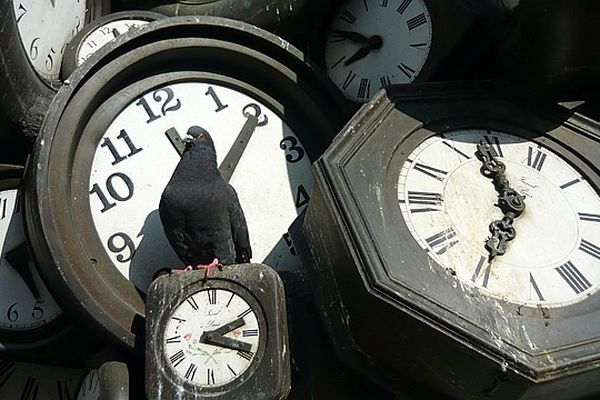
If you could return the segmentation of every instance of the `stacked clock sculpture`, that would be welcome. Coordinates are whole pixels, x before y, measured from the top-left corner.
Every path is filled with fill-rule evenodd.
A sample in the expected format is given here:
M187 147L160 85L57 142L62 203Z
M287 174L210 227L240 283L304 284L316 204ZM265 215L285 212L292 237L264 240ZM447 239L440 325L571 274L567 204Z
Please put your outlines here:
M595 163L600 153L600 124L556 103L566 93L581 101L600 85L598 57L582 44L600 17L600 7L577 0L567 9L550 1L448 0L5 0L0 11L0 400L223 398L229 399L335 398L430 399L582 399L599 395L598 288L600 281L600 174ZM249 263L223 267L208 278L197 272L164 273L183 266L165 236L158 210L160 196L185 150L184 137L191 126L201 126L213 137L221 177L235 188L246 218L253 255ZM323 349L321 359L303 363L302 345ZM297 310L307 307L318 325L306 324ZM521 87L491 81L511 77ZM328 381L361 389L343 391Z

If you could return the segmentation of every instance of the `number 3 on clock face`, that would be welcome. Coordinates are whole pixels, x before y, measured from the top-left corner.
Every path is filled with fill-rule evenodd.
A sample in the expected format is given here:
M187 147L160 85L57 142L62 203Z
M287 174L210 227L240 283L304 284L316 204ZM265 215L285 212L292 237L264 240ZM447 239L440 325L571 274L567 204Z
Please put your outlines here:
M180 140L191 125L199 125L210 133L214 140L220 172L236 189L248 223L254 261L263 262L276 268L293 268L296 261L283 237L292 221L308 202L313 183L309 159L301 141L286 123L266 104L242 92L218 83L188 81L157 87L132 100L117 114L95 146L92 159L87 161L89 177L89 192L81 195L89 197L89 209L98 237L114 265L139 288L145 290L156 270L166 267L179 267L181 263L169 245L164 235L157 210L161 194L180 158ZM80 158L82 169L86 161ZM96 115L103 114L100 108Z

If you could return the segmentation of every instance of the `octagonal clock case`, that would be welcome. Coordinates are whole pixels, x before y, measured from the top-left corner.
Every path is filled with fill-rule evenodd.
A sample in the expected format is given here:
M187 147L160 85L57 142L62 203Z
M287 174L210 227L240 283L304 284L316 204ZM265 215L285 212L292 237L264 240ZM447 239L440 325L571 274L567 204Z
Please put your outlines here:
M301 53L280 38L242 22L211 17L180 17L157 21L124 34L92 55L87 63L76 70L54 100L34 150L25 198L32 248L41 262L40 271L61 303L100 332L108 334L127 347L143 350L144 294L158 269L184 267L166 241L158 213L158 201L180 157L183 137L191 126L201 126L213 136L221 172L237 191L249 228L254 262L262 262L276 269L293 269L298 261L283 237L292 221L309 203L313 182L310 165L325 149L347 118L342 97L325 77L310 66Z
M304 232L311 249L316 291L321 314L340 356L373 379L397 392L432 390L431 396L448 396L459 399L530 399L548 397L555 399L579 399L599 393L600 291L600 175L596 164L600 153L600 127L596 122L555 105L549 105L505 87L506 83L477 82L396 86L383 91L357 113L314 166L317 184L305 218Z

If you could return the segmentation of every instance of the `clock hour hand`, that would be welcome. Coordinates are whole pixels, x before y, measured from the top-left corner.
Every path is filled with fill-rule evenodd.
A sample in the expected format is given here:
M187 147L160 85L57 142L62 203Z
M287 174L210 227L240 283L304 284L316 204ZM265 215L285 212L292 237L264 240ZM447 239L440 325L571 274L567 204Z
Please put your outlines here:
M340 37L342 37L358 43L366 43L370 40L367 37L357 32L342 30L333 30L332 33Z
M200 338L200 342L229 348L235 350L247 352L251 351L252 345L249 343L214 334L210 332L204 332Z
M5 258L17 272L28 287L35 299L40 300L41 297L38 289L35 283L31 269L31 256L26 241L20 245L6 253Z
M380 49L383 43L381 36L375 35L367 39L367 43L356 51L351 57L343 63L347 66L358 60L363 58L369 54L371 50Z

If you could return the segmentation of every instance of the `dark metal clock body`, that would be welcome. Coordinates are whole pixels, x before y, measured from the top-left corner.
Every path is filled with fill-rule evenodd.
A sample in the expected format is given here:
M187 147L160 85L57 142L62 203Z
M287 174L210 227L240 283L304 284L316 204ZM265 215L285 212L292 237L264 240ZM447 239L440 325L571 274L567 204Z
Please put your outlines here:
M576 399L599 392L596 348L600 339L597 268L598 262L596 220L600 182L597 165L600 139L597 123L558 107L551 107L493 84L477 82L390 87L359 112L314 167L318 184L303 227L312 251L319 305L339 355L374 379L399 391L409 391L411 380L454 399L529 399L549 396L555 399ZM483 176L475 145L481 140L490 142L505 163L510 184L525 194L526 211L513 223L517 232L505 255L489 260L485 244L488 224L501 213L495 205L499 198L490 179Z
M262 399L284 399L290 391L290 362L284 289L282 281L272 268L259 264L238 264L224 267L222 271L215 271L214 276L204 280L204 272L198 271L160 277L151 285L147 301L146 391L149 399L170 398L178 394L184 399L209 398Z
M98 331L107 333L130 349L138 346L143 327L144 306L143 295L157 270L182 266L164 236L157 209L160 195L179 159L177 140L193 125L203 126L214 138L219 164L227 157L228 180L236 188L249 225L254 261L264 262L276 268L289 268L297 262L283 236L296 215L308 205L313 179L309 166L322 152L345 120L343 102L334 88L304 60L302 55L285 41L256 28L237 21L204 17L180 17L156 22L135 32L129 32L96 53L71 76L70 84L59 92L34 151L32 165L41 164L43 168L33 168L26 200L34 252L45 262L40 270L64 306L84 317ZM65 242L64 237L79 239Z

